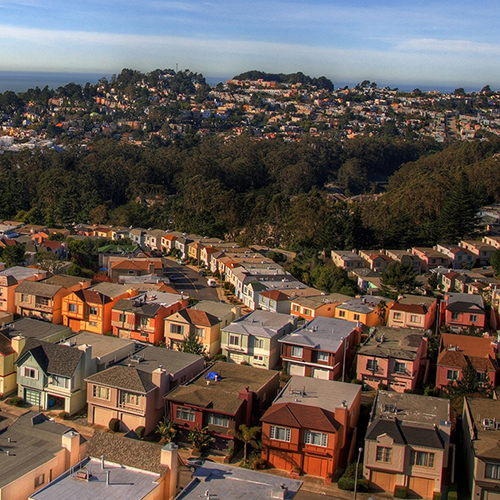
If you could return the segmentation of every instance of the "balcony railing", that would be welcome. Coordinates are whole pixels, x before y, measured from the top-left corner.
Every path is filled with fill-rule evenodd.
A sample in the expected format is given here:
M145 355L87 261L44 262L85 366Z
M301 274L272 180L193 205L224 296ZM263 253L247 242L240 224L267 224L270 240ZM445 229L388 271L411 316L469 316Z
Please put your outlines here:
M44 311L49 311L53 308L52 307L51 305L47 305L39 303L35 303L35 309L46 310Z

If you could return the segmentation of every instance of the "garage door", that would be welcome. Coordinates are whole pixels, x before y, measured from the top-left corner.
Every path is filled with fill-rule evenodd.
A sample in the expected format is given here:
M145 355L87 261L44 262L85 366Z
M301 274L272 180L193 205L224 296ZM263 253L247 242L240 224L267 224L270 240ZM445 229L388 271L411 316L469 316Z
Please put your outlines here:
M330 379L330 370L318 368L313 368L312 371L312 377L314 378L328 380Z
M484 490L483 491L483 500L500 500L500 491Z
M389 473L374 471L372 471L371 486L379 490L385 491L392 494L394 492L395 480L395 475Z
M290 470L294 467L290 463L286 452L280 452L270 451L268 460L270 465L277 469L286 470Z
M304 458L304 472L310 475L322 477L326 477L328 473L328 466L329 460L326 458L312 456L306 455Z
M305 376L305 366L301 365L293 364L289 363L288 367L288 371L289 375L292 375Z
M409 488L411 494L417 495L423 498L433 498L434 486L434 479L427 479L415 477L410 477Z
M103 426L108 427L111 418L116 417L115 413L111 410L103 408L97 407L93 407L93 421L92 423Z
M81 330L80 325L80 320L70 319L69 320L69 325L68 325L71 329L71 330L75 332L79 332Z
M41 397L41 393L42 392L31 389L24 389L24 400L29 404L33 406L38 406L40 405Z

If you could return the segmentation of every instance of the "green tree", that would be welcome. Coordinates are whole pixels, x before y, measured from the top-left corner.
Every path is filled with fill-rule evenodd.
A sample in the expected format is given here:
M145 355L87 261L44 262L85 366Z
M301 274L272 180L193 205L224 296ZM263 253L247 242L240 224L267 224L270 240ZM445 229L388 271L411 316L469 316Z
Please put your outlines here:
M261 431L261 427L256 426L248 428L245 424L239 425L239 430L234 429L230 430L230 434L240 441L242 441L244 445L244 463L247 464L247 445L249 444L256 449L258 447L257 442L255 438Z
M165 416L162 421L157 425L156 429L156 433L160 435L160 443L165 444L172 442L177 432L177 431L174 427L173 421L168 419Z
M67 270L67 275L73 276L84 277L85 275L83 272L82 268L77 264L72 264Z
M500 250L496 250L492 255L490 259L490 263L498 276L500 273Z
M349 277L346 270L334 265L328 265L326 266L318 266L311 271L311 276L314 286L328 293L342 293L342 294L354 296L358 291L356 283L352 280Z
M416 286L416 278L412 264L404 264L400 262L393 262L383 271L381 276L382 290L382 294L385 296L394 296L395 294L408 293L412 292Z
M198 337L194 331L191 331L186 339L181 343L179 347L179 351L199 355L206 356L206 350L203 344Z
M208 448L214 439L209 433L208 426L202 428L197 426L191 429L188 434L188 439L192 446L194 452L202 452Z
M4 262L6 267L8 268L16 266L22 266L25 262L25 249L24 245L16 244L14 245L10 245L3 248L2 255L2 259Z

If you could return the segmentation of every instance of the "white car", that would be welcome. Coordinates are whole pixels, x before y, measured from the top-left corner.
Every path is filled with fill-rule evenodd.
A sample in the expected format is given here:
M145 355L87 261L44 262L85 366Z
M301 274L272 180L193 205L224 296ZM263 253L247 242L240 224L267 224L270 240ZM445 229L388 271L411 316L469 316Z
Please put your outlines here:
M211 278L207 280L207 285L210 287L216 287L217 283L216 280Z

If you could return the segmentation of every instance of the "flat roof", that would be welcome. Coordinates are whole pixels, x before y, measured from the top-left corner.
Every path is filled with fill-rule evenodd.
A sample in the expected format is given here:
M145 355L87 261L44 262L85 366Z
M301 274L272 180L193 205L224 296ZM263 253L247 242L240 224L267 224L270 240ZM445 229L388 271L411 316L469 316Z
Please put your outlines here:
M384 301L389 304L389 303L394 302L390 299L378 296L368 295L370 296L366 296L352 299L337 306L337 308L358 313L368 314L373 311L380 302Z
M344 400L348 408L352 405L357 396L361 391L361 386L359 385L335 381L318 379L310 377L304 377L293 375L272 404L287 403L292 403L309 406L315 406L330 411L334 413L336 408L341 408Z
M174 500L196 500L209 497L224 500L244 499L249 500L261 500L278 498L272 493L287 490L283 498L287 500L292 500L300 488L303 482L283 477L223 464L205 462L202 467L197 468L193 479Z
M64 425L51 421L42 414L38 414L30 411L16 419L1 435L0 454L0 489L53 459L55 454L62 450L62 437L65 433L74 431L73 429ZM8 443L8 438L12 439ZM10 454L6 455L8 450Z
M486 429L483 424L484 419L493 420L500 423L500 401L496 400L481 398L466 397L466 404L469 408L476 432L476 439L472 440L476 456L500 460L500 429L493 427Z
M92 346L92 358L101 358L127 346L132 346L136 343L132 340L119 338L112 336L102 335L83 331L67 339L67 343L72 346L77 345L77 346L85 344Z
M161 474L141 470L105 461L105 469L101 468L101 460L96 458L87 458L79 463L80 467L75 467L66 472L47 485L30 496L30 499L39 500L69 499L76 500L139 500L145 498L154 490L159 487L158 480ZM82 468L91 474L88 481L77 477L77 473ZM109 477L109 484L106 483Z
M61 338L69 337L72 333L71 329L66 326L51 323L40 320L29 318L21 318L10 323L6 327L7 333L11 338L19 335L28 338L34 338L40 340L45 340L55 335L61 335Z
M265 311L256 310L242 317L237 319L230 324L223 328L224 331L232 333L236 333L244 335L252 335L262 337L272 338L282 334L277 332L288 324L295 325L296 321L292 316L284 314Z

